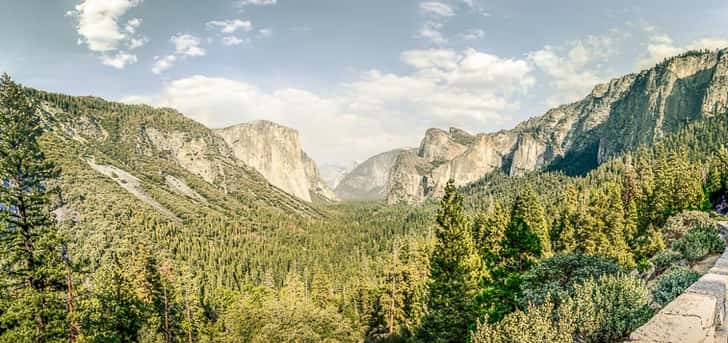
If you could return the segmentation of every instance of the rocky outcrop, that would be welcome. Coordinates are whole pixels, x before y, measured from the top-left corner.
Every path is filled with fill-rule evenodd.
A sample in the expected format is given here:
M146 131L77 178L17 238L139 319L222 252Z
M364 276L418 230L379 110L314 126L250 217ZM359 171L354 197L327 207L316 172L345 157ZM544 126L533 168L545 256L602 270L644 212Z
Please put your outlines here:
M390 178L390 174L397 158L403 152L412 151L405 149L399 149L382 153L372 157L359 164L343 177L334 190L338 198L345 200L381 200L386 198L388 191L388 181Z
M219 177L225 175L225 166L237 164L229 147L219 138L213 135L198 135L184 131L163 131L153 127L142 129L140 141L151 144L138 144L152 148L144 152L148 156L161 151L167 154L183 168L192 173L198 175L210 183L215 183Z
M546 167L572 173L584 172L625 151L643 144L648 144L668 133L676 131L692 121L728 111L728 49L712 52L690 52L670 59L652 68L636 74L630 74L596 86L589 95L580 101L554 108L511 129L494 133L471 135L454 127L447 131L432 129L427 131L417 152L401 152L389 172L387 199L389 203L420 201L429 196L440 195L448 179L453 178L458 186L478 180L490 172L500 170L514 177Z
M427 160L436 161L446 161L451 160L464 152L467 148L467 146L457 141L456 137L442 130L433 128L426 131L425 136L421 143L418 154L421 157Z
M332 200L335 196L326 183L322 181L314 162L303 152L297 131L269 121L254 121L214 131L227 143L234 157L261 173L271 184L305 201L312 201L314 195Z
M421 201L429 196L439 196L450 178L454 178L459 185L476 180L486 174L502 167L506 154L512 150L516 142L511 136L503 133L491 134L480 134L476 136L472 136L459 129L452 128L448 131L438 130L428 130L429 136L439 136L438 140L424 139L418 151L407 151L400 154L387 181L388 188L387 199L389 203L405 202L409 203ZM434 148L431 144L432 141L442 147L444 142L449 145L444 153L433 152ZM447 155L451 154L449 159L442 159ZM468 137L466 141L459 138ZM447 139L441 137L446 135Z

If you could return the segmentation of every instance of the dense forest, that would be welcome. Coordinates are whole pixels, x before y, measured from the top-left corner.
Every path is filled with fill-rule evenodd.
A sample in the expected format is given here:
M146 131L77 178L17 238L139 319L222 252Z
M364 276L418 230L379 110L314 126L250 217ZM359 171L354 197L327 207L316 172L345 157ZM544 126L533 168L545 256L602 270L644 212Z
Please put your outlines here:
M139 159L140 144L128 138L138 126L167 124L195 132L197 123L180 119L171 110L111 103L94 98L79 98L24 89L5 75L0 86L0 265L0 342L473 342L610 342L622 339L701 276L695 263L724 249L711 209L724 197L728 183L728 114L700 119L652 144L626 153L573 177L556 167L515 178L496 172L460 189L449 183L443 197L417 206L387 206L382 203L302 204L270 189L252 175L233 175L224 192L155 155ZM88 156L137 171L146 192L180 217L170 218L120 192L116 183L88 168ZM110 138L105 144L90 144L65 138L59 128L79 113L94 113ZM184 179L209 201L201 205L159 188L165 171ZM48 107L60 108L49 117Z

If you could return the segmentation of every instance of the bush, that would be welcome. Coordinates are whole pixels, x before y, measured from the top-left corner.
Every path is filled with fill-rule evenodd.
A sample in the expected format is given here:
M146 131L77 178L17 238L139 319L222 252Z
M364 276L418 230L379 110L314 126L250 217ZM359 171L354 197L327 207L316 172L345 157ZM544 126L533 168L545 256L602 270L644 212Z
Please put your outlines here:
M725 243L719 234L714 225L707 226L703 225L694 228L690 230L681 238L672 244L671 249L680 252L684 258L691 262L694 262L701 259L711 253L715 253L723 251L725 247Z
M558 310L558 316L562 322L571 321L572 324L565 323L561 325L574 328L574 336L577 341L594 342L608 342L619 341L630 332L646 322L652 316L652 311L649 306L651 295L644 282L640 279L627 275L606 275L597 280L589 280L582 284L575 287L573 296L563 303Z
M683 267L679 267L671 270L658 278L653 293L653 301L660 305L664 306L675 298L696 281L700 278L700 273Z
M627 275L604 275L597 280L591 279L575 286L573 296L565 298L562 304L555 310L552 302L547 298L542 305L529 305L528 311L517 311L507 315L501 322L494 324L480 323L475 331L471 333L470 342L477 343L544 342L608 342L619 341L631 331L643 324L651 317L652 311L649 306L650 294L643 281L635 277Z
M691 229L697 227L714 225L714 222L707 213L698 211L685 211L667 219L666 223L663 229L664 237L668 244L680 239L682 237Z
M661 273L669 268L674 264L678 263L683 257L681 253L671 249L670 249L659 252L652 257L651 261L654 266L656 273Z
M543 260L524 274L522 286L523 292L521 303L525 306L530 303L543 304L546 298L550 298L557 304L573 293L574 286L587 280L600 277L607 274L613 274L619 272L619 267L616 262L597 257L573 253L569 254L559 255Z
M503 320L495 324L488 324L487 321L479 322L477 328L470 335L470 343L505 343L538 342L572 343L572 329L569 327L570 321L558 321L552 316L553 306L552 302L547 302L541 306L534 305L530 305L527 311L518 310L505 316Z

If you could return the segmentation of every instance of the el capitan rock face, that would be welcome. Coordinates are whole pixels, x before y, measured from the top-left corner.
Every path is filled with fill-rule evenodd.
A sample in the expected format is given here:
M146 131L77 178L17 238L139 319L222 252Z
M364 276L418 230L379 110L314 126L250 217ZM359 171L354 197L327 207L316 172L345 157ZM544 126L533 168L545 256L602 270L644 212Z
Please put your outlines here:
M261 173L271 184L303 200L311 202L314 198L332 200L336 198L333 192L321 178L314 161L306 155L301 146L298 131L269 121L260 120L236 125L214 131L222 138L230 148L234 157Z
M652 68L636 74L630 74L596 86L583 100L556 107L509 130L473 135L454 128L447 131L432 128L426 132L419 149L399 151L389 172L381 170L378 175L390 174L386 184L386 198L389 203L421 201L427 197L440 195L448 179L453 178L458 186L475 181L491 172L500 170L514 177L547 166L562 170L589 169L629 149L651 142L699 118L728 111L728 49L715 52L691 52L670 59Z

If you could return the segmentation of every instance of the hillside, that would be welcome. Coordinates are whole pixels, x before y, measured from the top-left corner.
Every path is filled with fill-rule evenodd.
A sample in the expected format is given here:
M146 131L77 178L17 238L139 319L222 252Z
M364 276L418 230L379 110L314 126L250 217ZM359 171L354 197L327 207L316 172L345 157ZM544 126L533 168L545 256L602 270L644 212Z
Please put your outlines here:
M63 161L77 168L91 168L90 160L99 165L112 166L140 180L140 184L150 192L169 198L170 203L184 203L195 209L192 213L174 212L181 216L191 216L195 213L204 213L208 208L218 211L278 211L316 217L320 213L309 205L273 186L257 171L235 158L234 153L224 140L211 130L171 109L156 109L143 105L128 105L110 102L90 97L73 97L31 90L32 95L43 102L43 114L53 135L52 139L67 146ZM202 198L186 194L186 188L201 194Z

